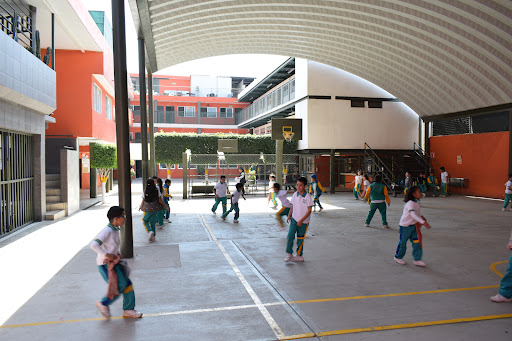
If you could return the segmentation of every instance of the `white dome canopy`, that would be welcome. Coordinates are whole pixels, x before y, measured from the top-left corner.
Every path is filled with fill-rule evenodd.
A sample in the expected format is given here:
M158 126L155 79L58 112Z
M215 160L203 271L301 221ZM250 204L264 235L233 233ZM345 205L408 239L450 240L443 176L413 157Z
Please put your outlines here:
M366 79L396 96L422 117L495 106L512 104L512 0L454 0L447 3L436 0L372 0L340 1L304 0L300 1L244 0L237 1L147 0L129 0L136 28L145 40L149 65L153 72L179 63L211 56L245 53L270 54L299 57L331 65Z

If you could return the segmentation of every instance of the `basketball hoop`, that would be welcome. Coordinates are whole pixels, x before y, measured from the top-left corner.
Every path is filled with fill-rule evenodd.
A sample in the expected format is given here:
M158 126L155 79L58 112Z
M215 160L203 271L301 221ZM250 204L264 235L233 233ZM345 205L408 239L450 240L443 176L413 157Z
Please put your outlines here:
M291 142L295 134L294 135L293 128L290 126L283 126L282 128L283 136L286 142Z

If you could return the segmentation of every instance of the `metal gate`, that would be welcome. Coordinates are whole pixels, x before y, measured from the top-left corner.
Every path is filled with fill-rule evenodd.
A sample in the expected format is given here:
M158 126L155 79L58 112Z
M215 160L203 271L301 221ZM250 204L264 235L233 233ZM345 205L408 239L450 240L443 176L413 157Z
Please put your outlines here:
M4 131L0 131L0 237L13 231L29 223L33 222L34 218L34 185L32 136L13 132Z
M246 180L245 188L246 194L255 195L260 194L265 196L268 191L269 178L270 174L276 174L276 154L191 154L186 172L188 196L201 196L212 194L213 186L218 182L221 175L226 176L228 185L233 186L239 181L240 173L243 168ZM299 157L295 154L283 154L283 180L285 188L293 188L299 175Z

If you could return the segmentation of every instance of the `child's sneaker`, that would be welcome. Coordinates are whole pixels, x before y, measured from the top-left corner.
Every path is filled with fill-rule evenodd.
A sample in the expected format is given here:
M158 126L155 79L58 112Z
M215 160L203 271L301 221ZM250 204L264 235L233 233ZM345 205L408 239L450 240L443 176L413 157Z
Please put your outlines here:
M159 225L158 227L159 229L163 229L164 225Z
M168 218L167 217L164 221L167 223L171 223L170 219Z
M100 312L103 317L107 319L110 319L111 317L109 306L107 306L103 305L99 300L98 302L97 300L96 305Z
M286 262L288 262L292 260L293 259L293 255L291 254L287 254L284 260Z
M227 217L223 215L221 216L222 220L225 220L226 218Z
M422 267L426 267L427 266L426 263L422 262L424 261L419 260L417 261L413 261L413 264L416 266Z
M324 209L322 208L320 208L319 211L320 212Z
M154 242L155 240L154 234L151 230L148 235L148 241L150 242Z
M214 215L216 214L216 211L211 210Z
M124 310L123 313L123 318L141 318L143 314L134 310Z
M383 225L384 228L389 229L390 228L389 225Z
M235 219L233 221L234 223L238 223L239 221Z
M491 301L498 303L507 302L511 302L512 300L512 299L508 299L503 296L499 294L496 295L491 297L490 296Z
M402 259L399 259L395 257L394 256L394 261L399 264L404 265L407 263Z
M365 222L364 225L366 227L370 227L370 225L369 224Z
M304 262L304 257L302 256L298 256L298 255L292 258L293 263L294 262Z
M359 198L355 198L354 200L359 200Z

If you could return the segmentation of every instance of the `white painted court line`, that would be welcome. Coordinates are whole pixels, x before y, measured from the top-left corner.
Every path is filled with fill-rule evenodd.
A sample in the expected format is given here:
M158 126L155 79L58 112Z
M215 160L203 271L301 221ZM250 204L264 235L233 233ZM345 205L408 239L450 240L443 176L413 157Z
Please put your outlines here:
M209 225L207 223L201 214L201 219L208 230L213 240L217 245L230 265L237 276L254 302L256 306L260 311L267 322L278 339L280 339L285 336L284 334L278 325L265 306L254 291L241 272L237 266L233 261L221 243L218 241Z

